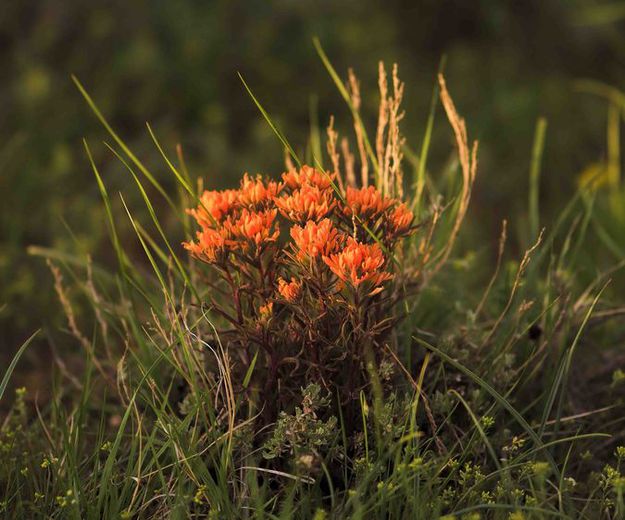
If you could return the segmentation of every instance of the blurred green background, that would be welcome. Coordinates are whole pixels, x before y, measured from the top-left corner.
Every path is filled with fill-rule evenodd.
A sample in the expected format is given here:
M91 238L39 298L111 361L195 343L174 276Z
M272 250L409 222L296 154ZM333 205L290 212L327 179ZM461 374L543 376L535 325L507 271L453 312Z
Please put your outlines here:
M168 188L174 189L172 181L145 129L148 120L171 155L181 142L192 174L205 177L208 186L221 187L234 183L244 171L280 174L283 164L281 147L245 92L236 73L240 72L296 148L305 146L312 109L324 127L332 113L342 122L340 128L349 130L348 112L311 44L316 35L341 75L351 65L360 77L371 125L377 110L377 61L397 62L406 85L404 130L410 147L418 150L423 136L434 79L441 57L445 55L448 86L473 136L481 140L480 170L469 222L470 232L489 246L496 244L501 218L510 217L513 228L522 228L527 206L527 180L536 118L546 116L549 124L542 172L541 211L547 223L574 191L577 174L606 155L606 102L574 89L574 81L589 77L616 87L625 85L625 3L583 0L465 1L443 0L279 0L211 1L28 0L4 3L0 11L0 279L0 327L1 365L34 329L61 323L50 274L41 258L26 254L30 245L56 248L76 255L91 252L98 263L114 265L114 256L105 229L101 200L81 142L86 137L112 195L121 190L140 215L140 205L132 179L101 142L108 138L71 81L71 73L77 76L124 139ZM449 130L438 111L431 164L442 164L452 150ZM31 352L23 362L35 369L50 362ZM134 238L128 233L123 244L141 256ZM113 196L121 226L124 220L118 197Z

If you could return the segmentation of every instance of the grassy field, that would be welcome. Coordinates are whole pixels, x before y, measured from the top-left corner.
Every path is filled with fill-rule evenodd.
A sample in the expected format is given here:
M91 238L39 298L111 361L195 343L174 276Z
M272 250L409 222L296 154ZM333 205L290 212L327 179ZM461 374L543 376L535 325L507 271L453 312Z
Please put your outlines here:
M592 81L578 84L606 109L605 159L570 175L571 198L556 210L542 210L541 177L545 147L559 129L539 118L522 168L528 173L517 186L519 214L490 223L497 233L485 233L469 220L475 184L480 179L480 148L452 99L456 85L440 74L433 83L429 113L404 115L404 87L394 67L379 67L378 95L369 101L355 76L335 70L317 41L319 58L347 109L339 122L310 117L301 143L284 134L253 86L239 80L284 153L285 166L257 178L255 170L224 187L189 170L184 149L149 126L150 158L145 161L127 145L77 78L74 84L106 134L103 142L85 139L83 147L100 200L91 211L106 230L109 244L104 258L71 249L31 247L29 253L47 264L63 322L57 330L31 331L0 380L0 398L7 406L0 432L0 512L9 518L456 518L460 519L625 518L625 479L623 318L625 199L621 178L620 133L624 104L621 92ZM51 387L45 396L34 396L10 383L24 354L44 337L50 348ZM105 152L115 157L129 181L113 189L98 160ZM413 117L425 125L420 143L404 140L401 128ZM71 342L81 353L66 357L57 344ZM169 177L165 186L153 168L167 168ZM432 140L448 151L431 157Z

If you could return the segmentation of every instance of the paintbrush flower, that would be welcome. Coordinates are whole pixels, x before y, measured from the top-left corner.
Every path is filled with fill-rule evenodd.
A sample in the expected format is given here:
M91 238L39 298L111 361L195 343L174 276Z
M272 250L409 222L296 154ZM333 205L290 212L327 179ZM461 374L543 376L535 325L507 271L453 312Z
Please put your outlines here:
M295 190L289 195L276 198L275 201L276 206L284 217L294 222L303 223L309 220L317 221L325 217L335 207L335 202L331 191L321 189L316 186L304 185L299 189Z
M279 235L279 228L277 223L274 223L277 213L276 209L256 212L244 209L239 217L235 219L227 221L225 227L234 240L242 249L247 250L251 244L259 248L265 244L276 241Z
M295 244L296 254L296 258L301 261L307 259L313 259L323 255L328 255L335 251L340 244L342 238L337 230L329 219L324 219L319 222L308 221L304 227L296 225L292 227L290 232Z
M393 232L397 237L409 233L414 217L413 213L408 208L404 202L394 208L389 217L390 225Z
M318 170L307 165L303 165L299 171L294 169L282 174L283 182L291 189L298 189L304 186L314 186L322 190L329 189L337 174L332 173L332 174Z
M350 237L344 249L337 253L328 256L324 255L323 260L331 270L341 281L349 283L356 287L366 282L370 283L373 288L377 288L384 282L392 278L392 274L382 270L386 262L386 260L382 250L378 244L364 244L357 241Z
M205 190L200 198L200 203L197 208L187 210L188 214L192 215L203 228L210 227L215 227L240 206L239 201L239 190L223 190L225 191Z
M216 263L221 256L225 253L225 247L232 244L228 239L226 230L222 228L218 230L210 228L205 228L196 233L197 242L186 242L182 245L193 254L197 258L208 263Z
M394 200L387 197L383 197L381 193L373 186L367 186L359 189L347 186L344 211L346 215L350 216L354 215L361 218L375 220L394 204Z
M281 190L283 185L274 181L266 181L259 175L253 178L246 173L242 179L238 197L238 202L243 206L249 209L256 209L260 207L266 207L270 205Z
M295 302L301 294L302 286L301 282L297 281L295 278L291 278L291 282L288 282L282 278L278 278L278 291L281 296L287 301L291 303Z

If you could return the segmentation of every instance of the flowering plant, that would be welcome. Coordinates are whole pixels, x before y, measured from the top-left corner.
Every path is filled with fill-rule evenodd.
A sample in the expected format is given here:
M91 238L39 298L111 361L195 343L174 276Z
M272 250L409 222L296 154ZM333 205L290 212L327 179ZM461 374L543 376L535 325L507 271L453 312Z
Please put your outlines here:
M246 402L262 408L270 420L298 399L301 390L313 382L336 397L344 412L350 415L350 404L371 396L370 389L390 380L395 365L408 375L396 352L401 331L396 325L407 308L397 305L436 273L447 260L467 210L475 175L477 146L469 147L464 120L458 116L441 76L441 98L456 137L462 174L462 188L450 220L448 235L435 246L434 233L444 211L435 199L427 212L420 207L425 178L417 177L410 205L403 201L404 183L402 167L404 140L399 129L403 85L394 66L390 89L385 69L380 63L379 82L381 101L374 145L368 138L359 115L361 98L357 79L350 70L347 92L354 119L358 158L351 152L347 138L339 139L331 117L327 132L327 151L332 167L328 170L301 164L291 149L297 168L287 156L287 170L279 180L245 174L238 189L202 192L196 208L188 210L199 226L195 239L184 244L194 258L209 266L216 277L206 278L208 291L200 303L211 309L219 339L224 341L228 380L233 392L245 393ZM415 212L419 212L420 223L416 223Z
M216 298L216 291L208 297L211 308L224 320L220 335L225 338L239 373L245 373L257 356L263 361L254 368L255 386L274 404L292 401L289 391L296 392L308 382L317 381L330 391L340 386L339 394L353 400L366 384L365 352L378 362L385 356L384 344L394 321L392 309L398 300L401 273L394 268L394 256L401 241L415 231L413 213L399 199L382 194L375 186L349 187L343 192L336 186L337 174L305 166L288 170L278 182L245 174L238 190L204 191L197 207L188 211L200 225L195 240L183 244L195 258L211 266L217 275L213 290L227 292L228 298Z

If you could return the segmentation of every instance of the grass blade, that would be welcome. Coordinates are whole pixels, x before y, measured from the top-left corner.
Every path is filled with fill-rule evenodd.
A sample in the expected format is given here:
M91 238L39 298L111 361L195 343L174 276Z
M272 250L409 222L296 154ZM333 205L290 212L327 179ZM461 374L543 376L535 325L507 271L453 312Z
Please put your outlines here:
M602 294L611 281L608 281L597 294L589 308L569 350L564 362L561 380L562 380L560 394L556 416L555 432L557 433L560 425L560 420L564 401L564 397L566 393L566 385L568 380L570 367L572 362L572 358L586 325L596 306Z
M529 181L529 218L530 236L534 237L538 236L539 230L539 191L540 177L541 161L544 149L547 121L542 117L537 120L532 151L530 172Z
M434 84L425 134L422 142L421 151L418 160L418 166L415 170L415 180L414 178L415 191L413 203L413 207L415 214L419 215L420 204L425 184L426 166L433 128L436 111L438 105L439 89L439 84L436 80ZM438 73L436 77L443 73L446 60L444 55L439 65Z
M376 175L376 179L379 174L379 166L365 128L359 113L354 107L349 94L338 74L334 68L322 47L319 38L313 38L313 43L318 54L340 93L348 105L355 121L356 121L362 132L364 142L367 154L373 165Z
M72 79L80 92L93 112L100 121L107 131L124 152L139 169L142 173L165 199L175 212L177 212L177 208L162 186L137 157L132 152L124 142L113 129L100 111L95 103L76 76L72 75Z
M125 162L110 145L109 148L118 158L130 172L140 191L142 197L153 221L162 239L165 243L170 254L174 261L177 268L185 283L193 293L195 297L199 299L199 296L187 273L178 257L171 246L159 221L153 206L138 177L128 163Z
M479 420L475 415L471 408L464 398L455 390L451 389L450 392L453 395L460 401L467 411L473 422L475 427L483 441L497 469L501 469L501 465L493 448Z
M446 362L463 373L477 384L494 398L502 407L506 409L529 436L537 448L544 448L544 444L539 436L521 414L498 392L489 384L469 369L436 347L417 337L413 336L413 339L426 348L436 354ZM550 453L546 452L545 454L555 474L559 479L560 473L558 467Z
M303 165L294 150L288 142L285 137L275 125L268 114L254 95L250 88L245 81L243 77L240 73L237 73L240 79L248 93L254 102L266 121L279 139L285 148L286 148L293 159L297 164L300 168Z
M26 349L38 334L41 331L38 329L23 343L14 356L9 365L0 383L0 400L1 400L8 385L11 376L19 360L23 354Z

